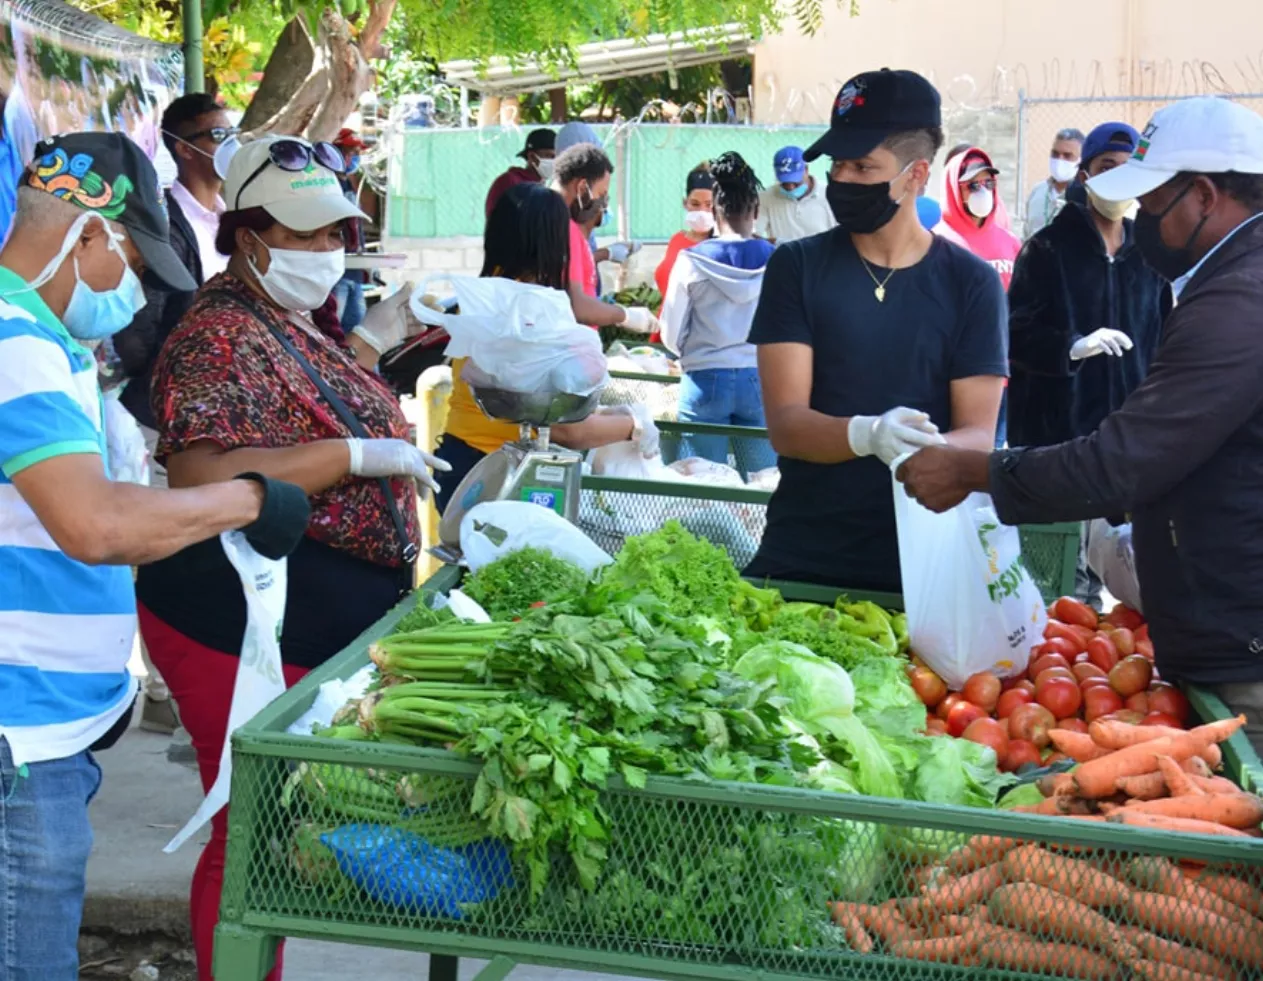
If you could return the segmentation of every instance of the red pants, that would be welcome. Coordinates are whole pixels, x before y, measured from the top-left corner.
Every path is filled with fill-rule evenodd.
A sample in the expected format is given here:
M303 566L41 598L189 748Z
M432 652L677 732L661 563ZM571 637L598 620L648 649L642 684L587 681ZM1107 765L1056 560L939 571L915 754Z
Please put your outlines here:
M200 777L205 790L209 792L217 776L226 733L230 705L239 658L202 646L178 632L138 604L139 627L152 662L165 680L178 707L181 723L190 735L196 753ZM225 807L211 819L212 835L201 856L191 884L190 915L200 981L213 981L212 960L215 927L218 921L224 874L228 811ZM307 669L284 664L283 675L287 686L292 686L307 673ZM268 981L280 981L282 968L279 950L275 970L268 975Z

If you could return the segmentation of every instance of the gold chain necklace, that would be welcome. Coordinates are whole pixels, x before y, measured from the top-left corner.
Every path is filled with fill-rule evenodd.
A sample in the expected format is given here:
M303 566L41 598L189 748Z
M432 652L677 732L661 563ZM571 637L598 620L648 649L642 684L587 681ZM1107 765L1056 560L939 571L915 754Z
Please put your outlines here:
M879 303L884 301L886 293L886 285L898 270L896 269L891 269L883 280L878 280L866 260L856 251L865 270L870 277L875 286L874 293Z

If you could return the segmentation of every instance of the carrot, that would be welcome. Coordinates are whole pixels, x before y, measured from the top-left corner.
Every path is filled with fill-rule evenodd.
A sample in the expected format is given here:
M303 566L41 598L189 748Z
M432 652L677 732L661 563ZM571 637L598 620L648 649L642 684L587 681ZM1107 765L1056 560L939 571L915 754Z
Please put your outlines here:
M868 954L872 952L874 948L873 940L866 930L859 917L854 911L841 908L841 904L836 904L833 911L833 917L835 922L843 931L849 946L858 953Z
M937 889L928 890L923 894L922 903L939 913L960 913L977 903L983 900L1004 883L1005 877L1001 863L996 863L963 876L948 884Z
M1202 874L1197 880L1199 885L1244 909L1256 917L1263 917L1263 893L1239 879L1224 873Z
M877 935L887 947L899 942L921 939L921 933L909 926L893 907L880 907L857 904L855 912L864 927L870 932Z
M1199 791L1200 796L1181 796L1149 801L1134 801L1127 804L1128 809L1157 815L1213 822L1233 828L1246 829L1259 826L1263 821L1263 800L1253 795L1243 793L1225 794L1204 794Z
M1159 770L1172 796L1176 797L1189 796L1204 796L1205 792L1193 782L1190 776L1184 772L1176 761L1169 756L1159 755L1157 758Z
M1209 952L1232 961L1240 961L1256 967L1263 966L1263 932L1217 915L1180 898L1149 892L1137 892L1132 895L1128 909L1134 921L1154 931L1192 943Z
M1225 777L1213 776L1205 777L1189 773L1188 779L1206 793L1242 793L1241 788Z
M975 922L971 917L958 914L948 914L933 921L929 926L927 933L929 938L939 938L959 936L975 928Z
M891 945L890 951L897 956L925 961L954 963L967 953L969 942L964 936L954 936L929 939L902 941Z
M1053 816L1060 816L1066 814L1068 811L1067 803L1068 799L1068 795L1062 794L1057 796L1049 797L1033 808L1031 813Z
M1192 756L1185 760L1179 762L1179 764L1182 770L1191 775L1208 778L1214 776L1213 772L1208 762L1200 756Z
M1087 906L1061 893L1033 884L1023 883L1002 886L991 895L988 906L994 920L1023 930L1035 936L1066 942L1077 942L1112 955L1124 964L1136 959L1140 954L1120 933L1113 923Z
M1063 894L1091 907L1109 907L1125 905L1131 891L1125 884L1081 860L1054 854L1032 844L1012 851L1004 859L1004 871L1011 882L1029 882Z
M955 873L966 873L996 862L1003 858L1007 852L1019 844L1016 839L985 835L976 835L969 840L966 845L953 851L948 857L945 863L948 871Z
M1089 737L1098 745L1110 750L1117 750L1164 738L1180 739L1191 736L1198 744L1197 748L1179 757L1199 755L1212 767L1218 766L1223 756L1216 744L1226 739L1244 723L1234 719L1225 719L1189 730L1184 730L1162 726L1137 726L1113 720L1098 719L1089 724Z
M978 959L983 965L1004 969L1042 974L1050 973L1057 977L1080 979L1084 981L1111 981L1118 976L1118 968L1107 959L1080 947L1067 944L1043 943L1031 940L1019 944L1007 938L986 938L978 947Z
M1074 772L1075 785L1078 795L1091 799L1097 799L1110 796L1117 790L1117 781L1122 778L1147 774L1157 770L1156 754L1160 752L1175 752L1170 737L1163 739L1139 744L1112 752L1082 764Z
M1189 901L1217 915L1245 924L1254 924L1253 917L1245 910L1224 898L1188 879L1174 866L1165 860L1157 857L1136 857L1127 864L1127 878L1144 891L1165 894Z
M1052 729L1048 734L1056 749L1080 763L1086 762L1106 755L1108 751L1093 741L1089 735L1070 730Z
M1243 831L1213 822L1147 813L1135 807L1122 807L1113 810L1106 819L1111 823L1116 823L1159 830L1233 837L1252 837Z
M1214 981L1225 976L1197 972L1166 962L1159 962L1142 960L1135 962L1132 966L1134 977L1148 981ZM1235 981L1234 975L1230 974L1226 976L1229 981Z
M1197 974L1229 981L1236 981L1236 972L1214 956L1169 940L1160 938L1149 932L1135 927L1122 927L1123 934L1150 960L1172 965Z
M1133 800L1151 800L1166 796L1168 792L1167 784L1161 772L1156 771L1148 774L1120 778L1116 783L1118 790Z

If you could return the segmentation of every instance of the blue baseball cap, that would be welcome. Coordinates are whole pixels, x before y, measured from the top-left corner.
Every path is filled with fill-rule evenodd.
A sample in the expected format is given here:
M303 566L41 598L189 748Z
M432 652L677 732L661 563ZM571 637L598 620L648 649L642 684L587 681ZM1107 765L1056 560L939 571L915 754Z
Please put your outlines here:
M779 149L774 157L774 166L777 183L799 183L803 181L807 172L807 168L804 158L803 150L799 147L790 145Z
M1081 154L1081 166L1085 169L1092 159L1106 152L1124 152L1130 155L1136 151L1139 140L1139 135L1136 129L1124 122L1107 122L1096 127L1090 132L1084 141Z

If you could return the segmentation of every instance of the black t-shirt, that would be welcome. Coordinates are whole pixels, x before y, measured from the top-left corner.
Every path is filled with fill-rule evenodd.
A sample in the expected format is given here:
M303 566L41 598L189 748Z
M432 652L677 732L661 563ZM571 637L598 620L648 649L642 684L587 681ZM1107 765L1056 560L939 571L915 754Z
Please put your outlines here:
M873 275L885 285L885 302L877 302L874 285L846 231L835 230L780 246L769 260L749 340L755 344L802 343L814 349L811 409L833 416L879 415L899 405L925 411L944 433L951 428L950 382L963 377L1007 375L1007 310L1002 284L994 268L949 241L936 236L926 256L914 266L894 272L870 265ZM767 527L760 550L747 571L750 575L887 591L901 589L890 470L875 456L829 466L780 457L781 482L768 507Z

